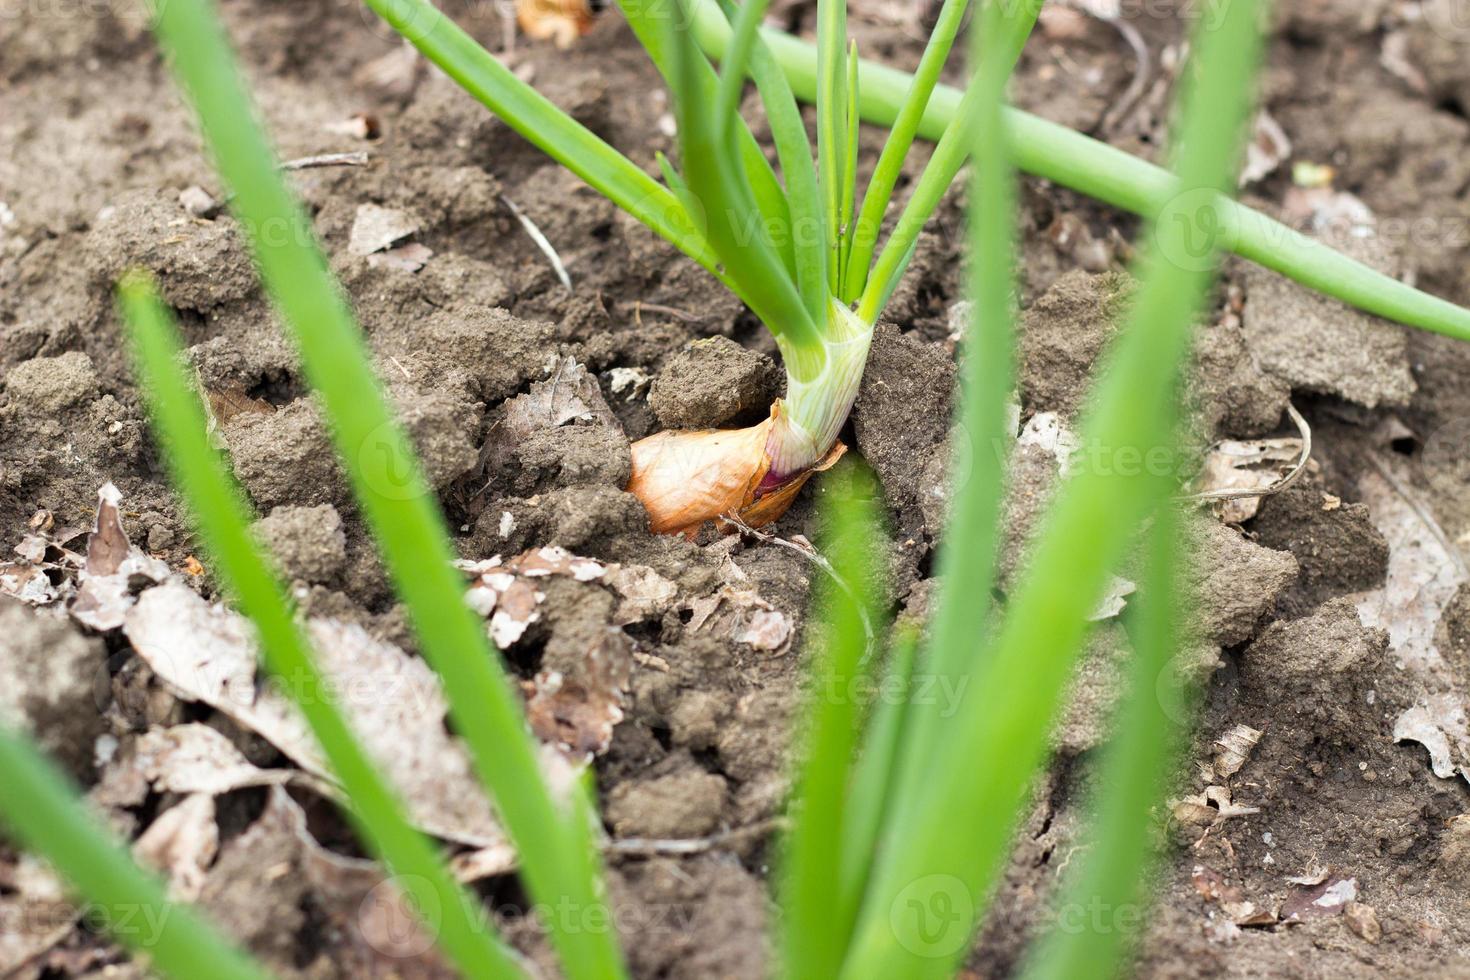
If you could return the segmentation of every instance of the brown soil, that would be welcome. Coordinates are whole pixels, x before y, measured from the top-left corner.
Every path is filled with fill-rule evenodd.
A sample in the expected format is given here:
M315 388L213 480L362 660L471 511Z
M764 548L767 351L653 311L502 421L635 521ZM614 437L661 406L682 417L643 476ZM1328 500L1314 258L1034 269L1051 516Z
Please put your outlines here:
M292 177L368 334L378 367L425 460L466 560L552 545L672 583L672 594L634 604L605 583L546 577L541 616L506 653L513 670L586 676L589 646L632 653L624 716L595 761L623 942L637 977L760 977L772 946L771 823L781 812L808 597L823 571L794 550L751 539L657 539L627 493L628 442L665 426L748 421L780 387L771 340L711 278L544 158L398 44L349 0L239 0L223 11L283 157L366 150L369 165L299 170ZM1449 772L1436 777L1424 746L1395 743L1395 722L1414 705L1461 706L1470 662L1470 603L1463 573L1470 509L1470 347L1373 321L1233 260L1201 336L1192 383L1195 443L1294 434L1282 411L1293 397L1318 437L1311 472L1237 529L1202 513L1193 523L1198 644L1177 660L1205 689L1178 800L1216 786L1225 798L1159 809L1167 848L1152 909L1050 909L1051 888L1081 845L1096 753L1130 653L1127 614L1100 625L1044 782L969 968L974 977L1008 976L1029 937L1049 921L1146 922L1140 977L1470 976L1470 793L1454 766L1467 762L1464 715L1435 714L1448 734ZM107 481L121 489L126 534L211 598L216 585L164 476L129 369L109 285L128 266L153 269L180 320L231 460L307 613L361 624L373 637L413 648L294 358L260 290L234 220L219 209L180 203L186 187L224 198L134 3L17 3L0 20L0 533L6 552L33 531L77 549ZM1294 0L1279 5L1265 78L1266 107L1292 141L1293 155L1243 192L1252 200L1362 254L1460 303L1470 302L1470 38L1445 26L1451 4ZM283 976L444 975L434 954L374 940L363 898L377 880L332 809L295 782L291 791L238 788L214 801L219 850L202 863L198 901ZM0 598L0 700L91 789L121 832L136 837L184 802L166 789L120 790L120 767L149 728L208 724L262 768L289 766L277 747L209 708L174 697L115 629L99 636L58 611ZM944 510L963 208L953 193L927 231L878 336L847 440L878 472L892 515L888 585L894 611L924 612ZM1040 181L1025 182L1021 420L1075 417L1087 378L1117 323L1137 221ZM1118 28L1056 6L1023 57L1016 93L1023 106L1156 158L1188 17L1127 3L1123 23L1151 49L1155 71L1132 106L1119 106L1134 64ZM643 55L614 14L569 53L519 41L509 59L555 102L645 166L670 147L665 100ZM141 976L117 947L65 916L37 866L0 845L0 968L27 977ZM566 370L567 356L590 372L589 412L509 441L495 434L520 417L512 400ZM1056 480L1056 459L1035 444L1016 450L1007 571ZM924 32L890 5L853 1L853 30L869 55L912 67ZM543 964L550 955L511 873L477 882L511 940ZM423 249L365 256L352 246L366 205L388 209ZM1377 220L1349 217L1354 202L1293 187L1292 162L1327 164ZM504 35L493 7L452 1L444 8L497 51ZM517 221L510 200L553 242L574 284L569 292ZM814 484L775 531L817 539ZM1219 740L1240 724L1261 734L1237 770L1221 764ZM1352 904L1303 902L1342 878L1354 881ZM777 5L794 30L810 28L812 3ZM366 140L343 128L360 113L382 134ZM709 837L709 846L678 854L669 841Z

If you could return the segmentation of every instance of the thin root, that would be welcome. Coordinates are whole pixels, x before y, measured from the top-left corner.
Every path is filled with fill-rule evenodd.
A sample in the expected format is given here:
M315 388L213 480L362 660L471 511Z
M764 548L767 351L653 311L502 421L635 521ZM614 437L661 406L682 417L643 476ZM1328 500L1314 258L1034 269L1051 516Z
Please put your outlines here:
M572 291L572 281L557 251L535 223L514 202L504 195L500 195L500 199L517 219L527 234L548 260L560 282L568 291Z

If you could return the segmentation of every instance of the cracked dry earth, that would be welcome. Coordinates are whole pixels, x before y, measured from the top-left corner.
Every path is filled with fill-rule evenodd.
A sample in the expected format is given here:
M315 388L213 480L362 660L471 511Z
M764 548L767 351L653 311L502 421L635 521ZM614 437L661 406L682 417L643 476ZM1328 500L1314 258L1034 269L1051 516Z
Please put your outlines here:
M479 793L327 444L320 416L258 286L235 222L132 2L76 5L0 0L0 705L64 763L132 849L283 977L448 976L338 816L324 766L289 705L256 677L255 655L165 481L127 363L108 287L126 266L153 269L179 317L223 446L336 680L394 778L519 949L551 962L490 807ZM599 793L617 921L637 977L760 977L772 946L771 826L781 807L815 564L795 550L745 537L655 538L626 484L629 442L662 427L739 424L762 414L782 382L768 337L711 279L523 143L344 0L232 0L222 10L283 158L354 152L366 162L291 172L456 533L469 596L519 678L553 778L590 756ZM1098 749L1130 655L1128 581L1112 589L990 919L967 962L968 977L1008 976L1028 938L1049 922L1143 927L1140 977L1470 977L1470 732L1463 703L1470 680L1470 348L1360 315L1233 260L1202 328L1191 381L1193 446L1216 487L1275 481L1301 449L1286 405L1299 407L1316 437L1311 463L1291 490L1190 515L1196 641L1178 653L1176 673L1204 691L1186 767L1155 819L1164 850L1156 903L1148 909L1051 909L1051 888L1077 852ZM1247 200L1461 304L1470 301L1470 64L1436 0L1296 0L1277 4ZM899 615L923 617L946 503L947 421L956 372L961 202L956 193L935 218L880 330L846 441L878 472L890 518L886 597ZM1022 368L1003 586L1070 454L1081 391L1120 319L1137 221L1040 181L1025 182ZM1170 4L1129 9L1114 23L1054 3L1021 61L1016 97L1024 107L1156 158L1189 17ZM506 57L551 98L643 164L670 147L665 106L652 72L616 14L604 14L570 52L520 40ZM0 843L0 972L29 979L145 975L82 918L46 867ZM869 55L912 67L925 31L907 8L853 0L852 29ZM448 1L444 8L497 51L507 40L494 9ZM818 538L815 484L774 530L788 541ZM525 233L512 204L553 242L573 282L569 291ZM777 4L786 26L810 33L812 3ZM1134 85L1133 36L1152 54L1150 74Z

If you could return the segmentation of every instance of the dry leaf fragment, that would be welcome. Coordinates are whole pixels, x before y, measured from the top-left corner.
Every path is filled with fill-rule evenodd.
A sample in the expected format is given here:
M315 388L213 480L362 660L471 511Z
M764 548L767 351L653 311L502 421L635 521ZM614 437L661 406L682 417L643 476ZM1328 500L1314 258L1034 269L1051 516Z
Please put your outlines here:
M1303 444L1301 439L1283 437L1248 441L1222 440L1211 449L1196 480L1195 492L1204 493L1225 490L1263 490L1278 484L1296 466L1301 455ZM1227 523L1240 523L1256 515L1260 504L1260 497L1245 497L1219 501L1216 505L1218 518Z
M450 861L450 868L456 879L463 883L470 884L487 878L501 876L514 871L517 866L517 857L513 847L507 844L463 852Z
M94 529L87 541L85 572L92 576L103 576L112 575L119 571L131 549L130 543L122 526L119 511L121 495L116 486L109 481L98 490L98 511Z
M1202 865L1197 865L1192 869L1191 881L1199 895L1207 901L1218 902L1225 900L1239 900L1241 894L1240 889L1227 883L1223 875L1215 869Z
M1242 724L1237 724L1215 741L1216 750L1214 754L1214 772L1221 778L1228 778L1238 772L1249 758L1261 736L1262 732Z
M377 116L369 113L358 112L344 119L327 123L323 128L326 132L361 140L377 140L382 134L382 125Z
M1224 786L1211 786L1205 790L1204 795L1207 800L1217 808L1221 819L1252 815L1260 812L1260 808L1236 803L1232 801L1232 795L1230 789Z
M250 396L245 388L236 386L225 388L206 388L205 393L213 420L221 426L236 416L244 414L273 414L276 408L267 401Z
M1099 622L1117 617L1126 607L1127 597L1136 592L1137 586L1134 582L1116 575L1111 578L1109 586L1096 608L1089 618L1090 622Z
M106 806L135 806L142 803L148 791L218 796L244 788L302 782L323 795L332 795L330 785L296 769L262 769L249 762L236 746L219 731L201 723L188 723L166 728L155 728L135 738L117 763L107 768L103 779L88 796L95 801Z
M1291 156L1293 149L1291 141L1278 122L1263 109L1256 114L1252 137L1247 146L1247 158L1239 178L1239 186L1243 187L1261 180L1278 169L1282 162Z
M647 566L615 563L607 565L604 581L622 597L615 615L615 625L623 626L656 618L673 607L678 597L678 585Z
M2 563L0 567L0 595L8 596L34 606L46 605L56 601L61 595L40 566L26 563Z
M481 466L492 472L513 465L516 448L536 433L570 424L600 425L621 431L621 424L606 402L596 378L570 355L552 359L547 379L532 383L528 391L506 401L499 409L480 455Z
M1400 714L1394 723L1393 738L1398 743L1412 741L1421 744L1429 753L1433 773L1440 778L1454 778L1458 768L1452 757L1450 742L1446 732L1427 703L1421 701ZM1464 717L1461 713L1455 726L1458 734L1464 735Z
M1236 927L1254 927L1274 925L1279 921L1275 912L1257 906L1255 902L1246 899L1243 891L1239 886L1228 883L1222 874L1214 869L1203 865L1196 865L1191 872L1191 881L1196 891L1204 901L1218 904L1230 923Z
M1202 793L1177 799L1170 803L1171 814L1178 822L1199 826L1209 826L1223 820L1260 813L1260 808L1238 804L1232 801L1230 789L1224 786L1213 785L1206 788Z
M422 269L433 255L433 251L421 243L414 242L368 255L367 262L369 266L413 273Z
M614 395L622 395L624 401L631 402L647 393L653 379L644 369L636 367L615 367L608 372L610 389Z
M1315 865L1308 868L1302 875L1285 877L1287 883L1303 886L1315 886L1325 881L1330 876L1330 869L1323 865Z
M353 255L364 256L387 249L418 231L420 226L418 219L405 211L386 208L376 204L366 203L358 207L350 233L348 249Z
M581 582L593 581L602 578L605 573L605 566L593 559L575 556L560 546L545 546L524 552L508 561L505 566L507 570L528 577L545 577L553 575L567 576Z
M1244 900L1236 902L1221 902L1221 909L1235 925L1242 927L1255 927L1275 925L1279 920L1277 915L1267 909L1257 907L1254 902Z
M512 437L520 439L539 429L558 427L573 422L592 422L618 428L620 423L605 401L596 378L571 356L564 356L555 362L546 380L532 383L528 391L506 402L500 426Z
M456 566L474 576L466 596L468 605L488 620L488 631L498 647L505 648L519 641L529 627L540 620L539 608L546 595L534 586L534 579L557 575L584 582L600 579L606 574L606 567L593 559L577 557L556 545L529 550L506 561L499 556L480 561L460 561Z
M1075 471L1077 454L1082 447L1081 439L1066 425L1058 413L1044 412L1031 416L1015 441L1017 447L1034 446L1054 458L1058 462L1060 476L1069 476Z
M611 743L614 728L624 717L624 705L630 681L632 659L628 640L621 631L610 628L587 652L575 677L556 670L541 671L535 678L527 705L528 720L534 733L543 741L557 746L578 762L606 752Z
M181 802L162 813L133 844L133 854L144 864L166 875L168 882L168 895L171 900L190 902L196 900L202 891L208 869L218 852L219 832L215 817L214 797L207 793L196 793L185 797Z
M0 976L9 976L68 937L81 912L70 903L67 888L52 869L39 859L22 854L11 864L0 861L0 879L5 886L0 891L0 957Z
M1294 922L1340 915L1349 903L1355 902L1358 894L1356 879L1337 876L1330 876L1319 884L1309 887L1299 887L1292 890L1283 904L1280 917L1283 922Z
M707 630L750 645L758 649L774 651L782 648L790 638L792 627L789 618L759 596L755 590L738 588L727 584L711 595L695 599L688 604L692 615L688 625L693 631Z
M329 692L337 699L366 750L407 803L413 821L435 836L479 847L501 843L505 839L461 742L445 729L447 707L437 676L424 662L350 624L318 618L307 624ZM253 630L244 618L223 607L209 604L181 582L173 581L146 591L126 616L125 632L138 654L162 680L188 700L204 702L272 743L295 763L321 779L333 778L309 725L272 679L257 684L257 655Z
M119 508L121 493L109 482L99 489L99 501L96 522L87 542L86 557L78 575L79 587L69 612L78 621L100 632L110 631L121 626L128 610L134 603L137 589L166 580L169 576L168 566L131 545L122 526Z

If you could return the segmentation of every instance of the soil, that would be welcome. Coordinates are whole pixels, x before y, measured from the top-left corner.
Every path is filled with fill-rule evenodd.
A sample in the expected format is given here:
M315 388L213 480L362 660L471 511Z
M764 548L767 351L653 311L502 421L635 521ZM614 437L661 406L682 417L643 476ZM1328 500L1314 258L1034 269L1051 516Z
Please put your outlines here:
M295 170L291 176L361 320L378 367L470 562L556 545L605 569L601 579L554 573L505 655L539 708L552 672L578 682L601 727L572 722L593 758L619 929L637 977L761 977L774 941L770 866L801 679L807 603L824 572L798 549L751 537L655 538L626 484L629 442L665 426L737 424L758 415L781 386L771 339L714 280L536 152L346 0L237 0L222 11L282 157L366 151L368 164ZM1297 433L1283 413L1290 399L1313 426L1315 454L1304 478L1236 526L1192 513L1194 640L1175 662L1201 689L1186 766L1156 820L1166 846L1150 909L1051 909L1052 886L1081 850L1097 755L1130 657L1128 608L1099 624L1055 751L966 975L1006 977L1038 928L1076 914L1142 921L1141 977L1470 977L1470 750L1462 698L1470 684L1470 346L1378 322L1233 259L1201 330L1191 381L1193 447ZM306 615L361 626L358 642L413 652L413 641L330 449L319 413L252 270L243 240L135 3L13 3L0 29L0 558L70 582L104 483L117 486L127 539L207 599L217 587L153 445L109 293L114 277L133 265L153 270L178 314L217 432ZM47 602L0 597L0 705L61 759L140 854L164 855L171 880L284 977L447 976L437 955L377 922L378 875L287 748L163 680L133 634ZM1283 0L1273 21L1264 104L1293 147L1242 192L1250 202L1460 304L1470 303L1470 65L1453 1ZM845 441L877 471L891 516L887 586L892 610L922 617L948 498L950 405L957 374L963 200L956 189L933 220L885 316ZM1118 325L1138 221L1042 181L1023 184L1021 437L1007 517L1008 574L1057 479L1055 440L1085 405L1086 381ZM1115 24L1055 4L1022 58L1015 92L1020 105L1156 160L1193 5L1126 5ZM613 12L568 52L518 39L505 57L551 99L645 167L672 148L666 101L644 56ZM144 971L69 908L45 868L0 844L0 972L31 978L144 976ZM145 737L213 732L252 766L297 774L209 794L179 792L137 774ZM906 7L852 0L853 32L868 55L912 68L925 28ZM503 864L471 877L512 943L544 965L550 953L512 872ZM816 480L773 530L784 541L820 539ZM495 51L507 41L496 9L452 0L443 7ZM183 825L203 833L191 868L156 840ZM522 228L511 202L555 245L571 290ZM1152 53L1150 75L1131 99L1130 33ZM810 33L814 4L777 4L788 28ZM1332 167L1329 185L1292 180L1296 163ZM155 580L138 570L117 591L124 605ZM566 410L558 425L527 424L532 405ZM1160 682L1185 719L1190 698ZM865 133L868 168L882 140Z

